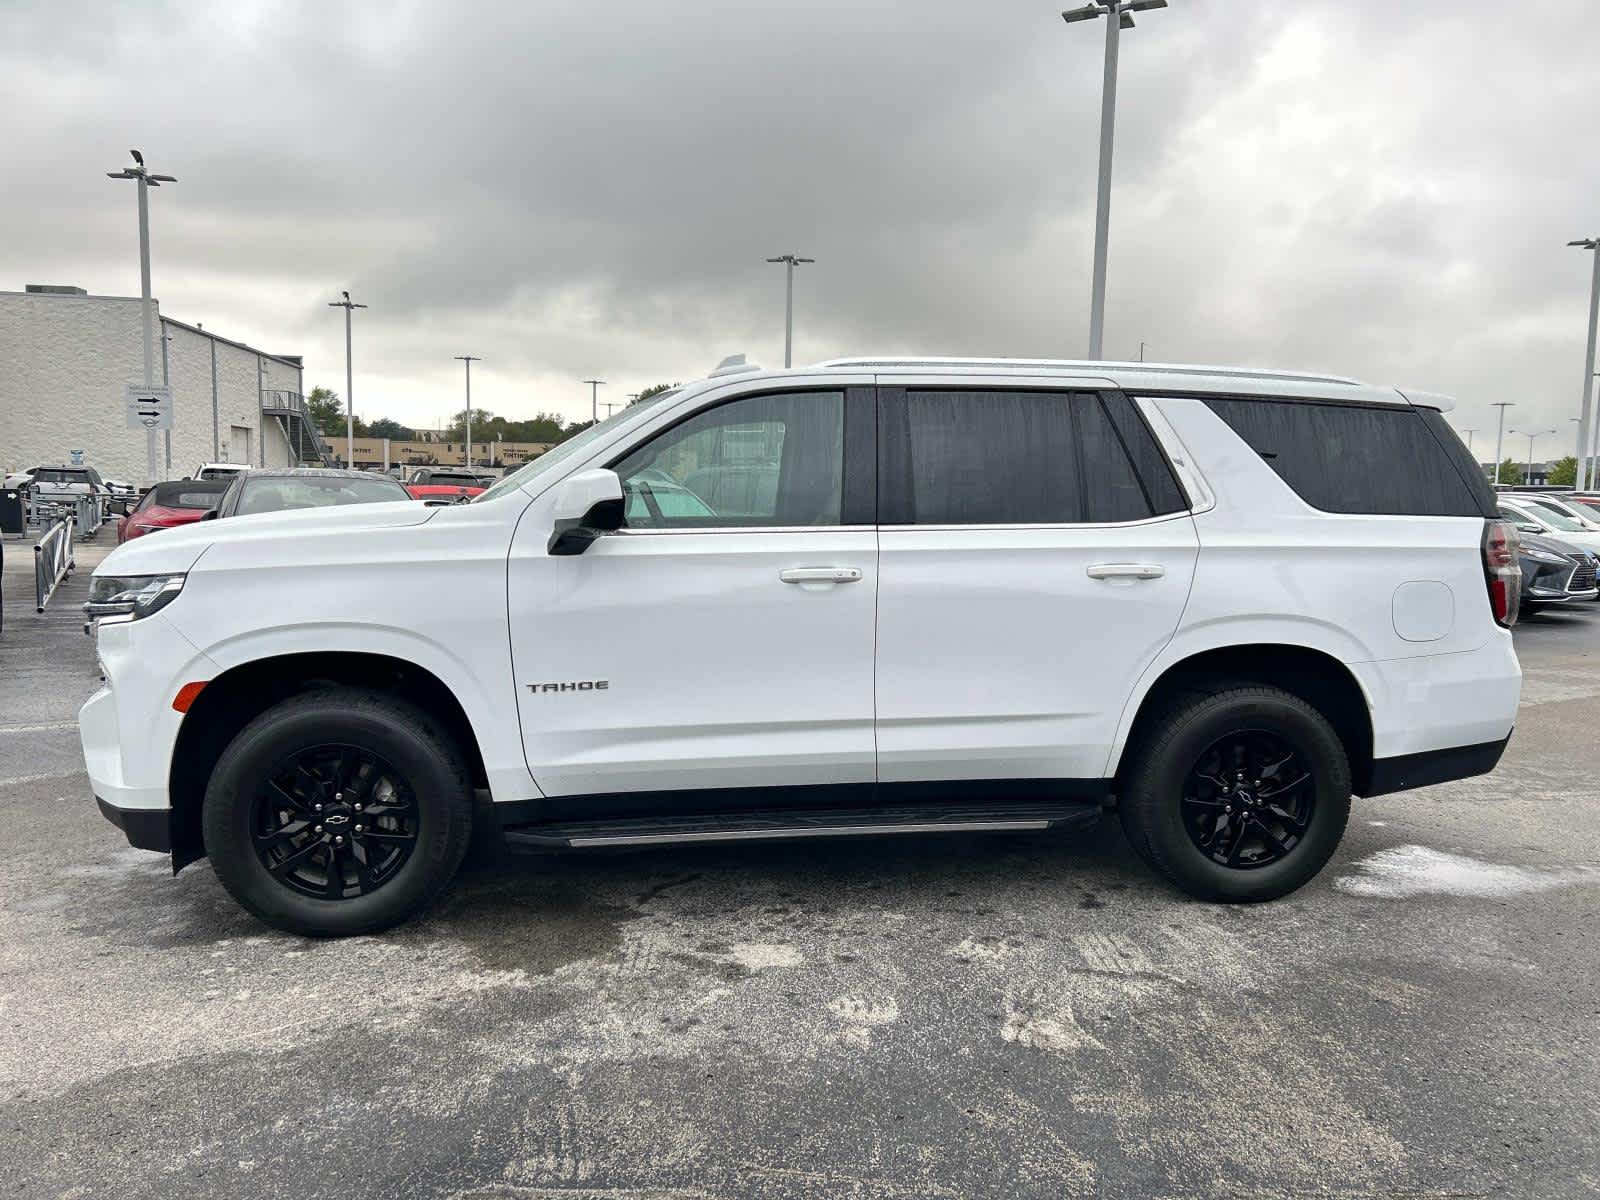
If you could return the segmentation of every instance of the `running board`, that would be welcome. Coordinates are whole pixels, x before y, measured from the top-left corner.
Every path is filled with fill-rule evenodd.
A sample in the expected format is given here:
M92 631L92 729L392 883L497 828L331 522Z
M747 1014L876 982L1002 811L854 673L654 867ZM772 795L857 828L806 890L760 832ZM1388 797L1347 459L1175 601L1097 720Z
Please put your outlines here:
M505 831L505 839L512 849L587 848L909 834L1026 831L1087 827L1098 821L1102 809L1098 802L1077 801L1016 804L751 811L676 816L619 818L603 821L565 821L515 827Z

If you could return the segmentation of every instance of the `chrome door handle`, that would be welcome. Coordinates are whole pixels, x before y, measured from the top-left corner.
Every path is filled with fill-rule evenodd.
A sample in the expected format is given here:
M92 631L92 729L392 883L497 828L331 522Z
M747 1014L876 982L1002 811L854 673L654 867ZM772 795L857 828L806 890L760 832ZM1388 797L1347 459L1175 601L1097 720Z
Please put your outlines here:
M1160 564L1137 563L1105 563L1089 565L1086 569L1088 577L1095 579L1129 578L1143 580L1161 578L1165 573L1165 568Z
M847 583L859 581L863 574L860 569L844 567L815 567L811 568L793 568L780 571L779 576L781 581L792 584L815 583Z

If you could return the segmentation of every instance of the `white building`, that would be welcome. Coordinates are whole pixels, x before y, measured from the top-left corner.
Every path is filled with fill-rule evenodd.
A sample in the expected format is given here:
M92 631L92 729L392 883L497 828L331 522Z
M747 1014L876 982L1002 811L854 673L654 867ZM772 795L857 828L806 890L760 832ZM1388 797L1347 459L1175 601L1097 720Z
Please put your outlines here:
M104 477L148 484L146 432L126 427L125 385L143 381L142 306L137 298L91 296L79 289L30 286L23 292L0 292L0 465L9 470L71 462L73 450ZM173 429L158 436L158 474L181 479L203 461L228 461L260 466L319 461L322 449L304 413L301 362L297 357L271 354L161 315L157 323L156 381L167 380L173 395Z

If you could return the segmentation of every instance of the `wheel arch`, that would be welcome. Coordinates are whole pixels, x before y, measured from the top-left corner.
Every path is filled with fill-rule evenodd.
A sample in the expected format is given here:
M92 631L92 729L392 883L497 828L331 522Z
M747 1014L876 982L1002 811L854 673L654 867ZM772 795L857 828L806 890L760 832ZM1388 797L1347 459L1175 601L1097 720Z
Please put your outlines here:
M227 745L259 713L289 697L323 687L346 686L366 687L409 700L436 717L465 754L475 788L489 787L485 763L474 728L456 694L436 674L412 662L384 654L352 651L310 651L272 655L232 666L207 683L193 701L178 730L169 771L170 829L174 872L205 855L201 830L201 807L211 774Z
M1259 642L1210 647L1173 661L1153 677L1136 703L1130 701L1113 751L1111 774L1118 779L1129 764L1127 751L1174 697L1186 692L1215 690L1217 684L1245 682L1273 686L1300 697L1329 719L1348 754L1354 794L1364 795L1371 781L1373 758L1373 731L1370 699L1348 666L1328 651L1297 643Z

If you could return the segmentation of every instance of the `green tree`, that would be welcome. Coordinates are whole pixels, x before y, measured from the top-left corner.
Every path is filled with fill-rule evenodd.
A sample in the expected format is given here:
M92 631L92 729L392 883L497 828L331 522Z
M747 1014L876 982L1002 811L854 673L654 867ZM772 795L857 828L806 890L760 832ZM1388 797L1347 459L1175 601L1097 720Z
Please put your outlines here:
M1508 457L1500 464L1497 474L1497 482L1501 484L1516 484L1524 482L1525 469L1513 459Z
M327 437L344 434L346 430L344 409L338 393L318 385L306 398L306 405L312 422L321 434Z
M384 417L372 421L367 427L367 436L400 440L413 440L414 432L411 428L404 426L390 418Z
M1573 456L1566 456L1552 464L1547 479L1548 484L1559 486L1574 486L1576 482L1577 466L1577 459Z

